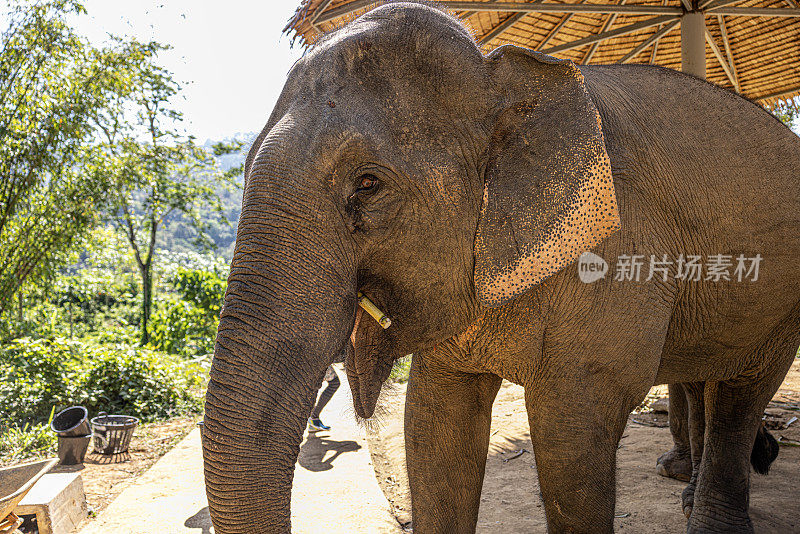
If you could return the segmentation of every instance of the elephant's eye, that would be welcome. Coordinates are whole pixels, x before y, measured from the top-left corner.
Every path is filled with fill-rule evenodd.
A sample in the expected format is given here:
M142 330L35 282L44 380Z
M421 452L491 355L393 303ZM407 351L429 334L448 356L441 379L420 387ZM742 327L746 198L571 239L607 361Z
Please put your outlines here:
M374 188L378 183L378 179L373 175L369 174L365 174L360 177L358 186L356 191L367 191Z

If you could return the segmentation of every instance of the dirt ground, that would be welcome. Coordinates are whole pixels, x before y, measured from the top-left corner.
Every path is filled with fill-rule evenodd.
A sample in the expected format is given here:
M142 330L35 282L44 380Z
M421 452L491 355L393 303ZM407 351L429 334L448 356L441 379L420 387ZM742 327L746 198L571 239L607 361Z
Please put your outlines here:
M504 381L494 404L491 437L477 530L486 533L546 532L546 523L541 502L522 388ZM632 414L620 444L617 460L617 480L616 531L653 534L685 532L685 523L679 499L685 483L659 476L655 468L657 457L672 446L666 414L649 413L648 404L666 394L666 385L652 389L640 413ZM783 533L800 532L800 449L800 419L785 429L772 429L772 434L782 442L780 453L768 476L752 475L750 512L757 533ZM401 525L408 526L411 520L411 509L405 465L403 438L403 406L406 390L400 386L386 402L386 414L380 427L369 433L369 444L378 481ZM794 416L800 417L800 359L797 359L767 411L769 425L782 426Z
M136 429L127 453L107 456L91 452L91 446L82 466L57 466L52 472L64 472L79 471L82 477L90 518L107 507L109 503L140 475L150 467L184 437L188 432L194 428L199 418L195 417L182 417L162 422L141 424Z

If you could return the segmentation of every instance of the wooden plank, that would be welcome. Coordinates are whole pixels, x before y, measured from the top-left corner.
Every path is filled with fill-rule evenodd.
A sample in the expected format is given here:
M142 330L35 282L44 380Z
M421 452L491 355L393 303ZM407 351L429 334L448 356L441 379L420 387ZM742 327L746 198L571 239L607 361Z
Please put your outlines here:
M670 23L669 23L659 30L652 36L639 45L633 50L624 56L619 62L624 64L627 63L652 44L656 45L659 39L674 28L681 22L677 19Z
M720 30L726 57L735 81L735 85L737 92L740 92L739 78L734 59L731 49L728 37L726 25L724 20L724 16L720 15L717 15L717 20L720 27Z
M680 15L684 12L682 8L666 6L603 4L582 4L548 3L482 2L476 2L445 0L438 0L437 4L453 10L482 11L525 12L550 12L573 13L613 13L633 15L640 14L658 15L663 14ZM346 8L352 4L348 4L340 8Z
M628 25L606 32L573 41L541 51L547 54L551 54L576 48L615 37L632 33L654 26L660 25L660 24L674 21L676 17L672 16L660 16L636 23Z
M42 477L20 503L17 507L17 515L36 514L39 534L63 534L70 531L80 523L86 514L86 501L81 475L74 473L48 473Z
M499 24L485 35L479 39L479 44L484 45L488 43L503 33L517 22L528 15L528 13L518 13L509 17Z
M707 28L705 29L705 38L726 75L738 93L739 91L738 84L730 69L730 66Z
M712 12L716 14L735 16L773 17L800 17L800 9L794 8L768 8L746 7L723 7L721 8L714 8Z
M600 44L599 42L592 44L584 57L581 62L583 64L588 64L591 60ZM601 33L608 31L615 21L617 17L617 14L610 14L607 19L601 30ZM621 0L619 5L624 5L627 0Z

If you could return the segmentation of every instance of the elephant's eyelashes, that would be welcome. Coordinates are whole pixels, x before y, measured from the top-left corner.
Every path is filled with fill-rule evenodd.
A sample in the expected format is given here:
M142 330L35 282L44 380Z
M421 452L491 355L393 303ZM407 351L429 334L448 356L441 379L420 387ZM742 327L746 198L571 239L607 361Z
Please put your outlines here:
M365 174L360 177L358 186L356 191L367 191L372 189L376 187L378 183L378 179L373 175L369 174Z
M373 174L366 173L359 175L355 182L355 190L347 199L345 210L350 219L351 231L362 231L366 229L362 217L362 211L365 202L375 193L380 189L380 180Z

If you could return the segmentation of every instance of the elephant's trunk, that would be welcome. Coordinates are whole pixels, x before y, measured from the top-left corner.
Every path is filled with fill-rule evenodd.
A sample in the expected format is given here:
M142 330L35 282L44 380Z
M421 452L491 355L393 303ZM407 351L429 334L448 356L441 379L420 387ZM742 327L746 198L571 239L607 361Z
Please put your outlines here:
M355 278L345 249L331 233L333 226L320 207L282 199L298 211L293 214L275 204L275 197L292 193L260 190L253 172L248 179L226 297L221 316L207 396L203 444L206 483L209 508L217 533L290 532L290 502L293 473L306 422L326 368L344 348L353 327L356 304Z

